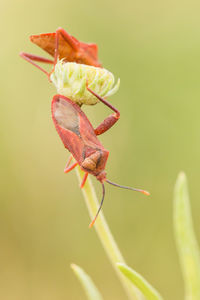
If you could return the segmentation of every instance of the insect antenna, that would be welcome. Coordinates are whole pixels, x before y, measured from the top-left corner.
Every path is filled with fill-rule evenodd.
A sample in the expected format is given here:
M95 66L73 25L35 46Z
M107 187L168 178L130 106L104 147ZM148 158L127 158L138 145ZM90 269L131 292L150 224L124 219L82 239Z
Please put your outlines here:
M96 214L96 215L92 221L89 225L90 228L93 226L98 216L103 204L105 195L105 187L103 183L102 182L102 187L103 193L101 202L98 210Z
M131 187L120 185L110 181L111 180L106 179L105 181L110 184L117 187L121 188L135 191L140 192L146 195L150 195L150 194L149 192L144 190Z

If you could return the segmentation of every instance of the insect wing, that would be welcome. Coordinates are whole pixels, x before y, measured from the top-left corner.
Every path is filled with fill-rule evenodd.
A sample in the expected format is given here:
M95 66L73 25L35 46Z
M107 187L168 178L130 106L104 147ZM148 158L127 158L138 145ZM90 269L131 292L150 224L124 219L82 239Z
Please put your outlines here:
M74 108L73 104L70 99L57 95L53 97L52 104L52 118L57 131L64 145L71 153L78 162L81 163L81 159L83 150L84 148L84 144L80 136L79 125L79 118L77 110Z
M95 151L97 149L104 149L99 141L96 136L93 128L86 116L77 104L73 102L69 99L65 97L60 95L55 95L52 101L52 117L57 131L64 145L71 153L80 165L83 161L87 153Z

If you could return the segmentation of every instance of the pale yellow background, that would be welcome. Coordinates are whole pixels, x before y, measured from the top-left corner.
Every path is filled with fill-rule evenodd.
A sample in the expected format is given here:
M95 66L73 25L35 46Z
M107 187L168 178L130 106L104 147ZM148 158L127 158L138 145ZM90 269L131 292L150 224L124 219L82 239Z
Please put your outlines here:
M53 32L59 25L81 40L99 44L99 56L105 67L121 78L121 90L109 100L121 111L121 118L116 126L100 138L105 147L111 151L107 166L108 178L119 183L145 188L151 192L150 198L106 185L104 212L113 233L129 265L142 274L160 291L167 300L176 300L183 299L183 284L173 237L172 218L172 200L174 183L179 170L186 171L189 181L196 232L199 239L200 181L200 1L150 1L146 0L122 1L70 1L56 0L8 1L2 0L0 6L1 50L0 77L0 143L1 147L0 216L0 300L83 300L85 296L77 280L69 267L71 262L78 264L90 274L101 291L105 300L122 300L126 298L96 235L95 230L88 230L89 217L80 191L78 187L75 172L65 175L63 171L68 156L54 128L50 113L51 100L56 91L43 74L21 59L18 54L22 50L41 55L46 54L29 42L28 35L46 32ZM95 126L111 112L104 105L99 104L94 107L83 108ZM101 191L99 185L94 179L100 197Z

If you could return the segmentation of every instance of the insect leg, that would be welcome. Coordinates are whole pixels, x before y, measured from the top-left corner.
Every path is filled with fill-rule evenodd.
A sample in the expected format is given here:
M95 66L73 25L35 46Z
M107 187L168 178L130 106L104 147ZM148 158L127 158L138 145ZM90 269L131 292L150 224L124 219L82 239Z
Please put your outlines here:
M118 117L114 114L113 114L109 116L101 123L100 124L95 130L94 129L96 135L98 135L102 134L108 130L118 121L119 117Z
M71 46L74 51L78 51L79 47L78 46L78 42L73 39L73 37L68 34L63 28L58 28L56 31L55 47L54 64L54 66L57 62L57 61L59 54L59 39L60 35L62 36L67 43Z
M83 179L81 183L80 188L83 188L87 179L88 175L88 173L85 173Z
M59 58L59 39L60 35L62 36L67 43L71 46L74 51L78 51L78 42L74 40L72 36L70 36L63 28L59 28L56 30L55 43L55 47L54 60L53 64L54 64L53 70L50 73L50 75L54 72L56 63Z
M65 167L66 170L69 166L73 158L73 157L74 156L70 155Z
M43 72L48 76L49 76L49 73L44 69L38 65L33 61L35 61L43 63L51 64L55 63L53 61L39 56L23 52L21 52L20 55L21 57L36 67Z
M75 168L78 164L76 161L75 163L74 163L70 166L69 166L64 169L64 173L68 173Z
M104 99L93 91L88 87L87 88L89 92L90 92L96 97L104 104L114 111L115 113L107 117L95 130L95 134L98 135L99 135L105 132L111 128L119 119L120 117L120 113L117 109Z

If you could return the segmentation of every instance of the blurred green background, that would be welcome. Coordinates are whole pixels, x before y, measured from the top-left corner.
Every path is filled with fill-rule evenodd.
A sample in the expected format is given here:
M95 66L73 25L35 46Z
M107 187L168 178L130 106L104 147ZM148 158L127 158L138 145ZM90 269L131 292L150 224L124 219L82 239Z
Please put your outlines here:
M200 130L199 112L200 108L200 34L199 1L168 1L148 0L120 1L75 1L2 0L0 8L1 31L0 120L1 147L0 250L0 298L6 300L24 300L30 299L45 300L84 299L83 291L69 266L71 262L78 264L91 275L106 300L122 300L126 297L93 229L88 230L89 218L82 195L77 183L75 172L65 175L63 171L68 156L54 128L50 112L51 97L56 93L54 86L50 84L44 74L20 58L18 54L21 50L49 57L29 41L28 35L55 31L56 27L62 27L77 38L86 42L96 42L99 47L99 56L105 67L121 78L120 91L109 100L121 111L121 119L114 127L100 138L105 147L111 151L107 167L108 178L119 183L147 189L152 193L150 198L106 185L106 197L103 210L116 240L128 264L140 273L155 286L166 299L174 300L183 299L183 284L173 237L172 216L172 199L175 180L179 171L184 170L188 176L196 234L200 238L199 226ZM85 112L95 126L111 112L103 105L99 104L93 107L84 107ZM94 178L94 183L100 196L101 190Z

